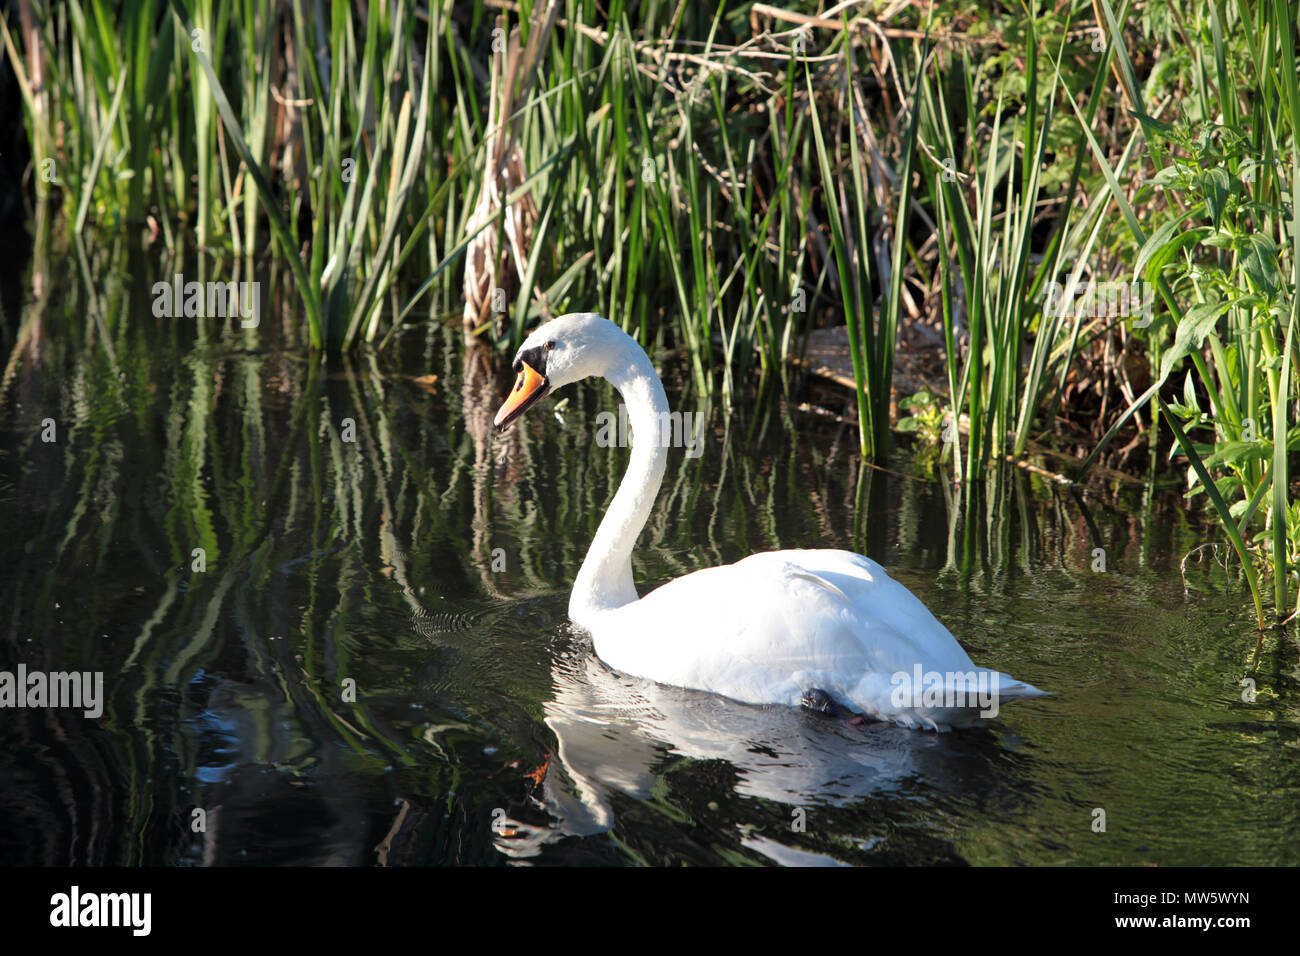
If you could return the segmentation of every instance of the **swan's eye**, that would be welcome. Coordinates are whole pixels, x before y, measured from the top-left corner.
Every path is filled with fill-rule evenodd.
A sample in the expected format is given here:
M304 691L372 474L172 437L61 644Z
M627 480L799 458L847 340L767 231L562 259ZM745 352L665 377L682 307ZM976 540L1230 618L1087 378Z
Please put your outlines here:
M556 347L556 342L553 340L549 340L545 345L545 350L554 350Z

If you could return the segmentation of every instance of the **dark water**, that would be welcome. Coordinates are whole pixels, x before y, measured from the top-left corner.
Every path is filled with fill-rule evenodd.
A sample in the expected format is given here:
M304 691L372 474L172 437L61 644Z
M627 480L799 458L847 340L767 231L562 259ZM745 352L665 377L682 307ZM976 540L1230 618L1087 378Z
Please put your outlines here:
M625 678L606 669L565 621L567 591L627 454L594 445L595 413L614 401L607 385L571 389L558 421L553 400L501 438L487 428L507 373L458 357L456 334L434 327L404 334L390 351L327 367L267 345L274 331L201 328L149 317L147 305L126 294L118 319L97 328L66 308L6 384L1 411L0 667L104 672L104 712L96 720L70 709L0 709L0 862L7 864L811 864L1300 864L1300 698L1295 640L1268 634L1259 655L1242 588L1210 560L1179 572L1181 557L1213 536L1175 497L1109 487L1083 499L1019 470L991 478L968 509L947 485L910 476L905 456L884 472L859 467L850 431L769 389L728 416L715 410L702 457L676 453L634 562L642 590L682 573L772 547L849 547L883 561L958 637L976 660L1055 692L1055 698L1011 705L985 729L941 735L878 725L857 728L783 708L759 708ZM1091 571L1095 547L1106 549L1106 572ZM56 441L41 441L44 419L54 419ZM1259 696L1242 700L1247 675Z

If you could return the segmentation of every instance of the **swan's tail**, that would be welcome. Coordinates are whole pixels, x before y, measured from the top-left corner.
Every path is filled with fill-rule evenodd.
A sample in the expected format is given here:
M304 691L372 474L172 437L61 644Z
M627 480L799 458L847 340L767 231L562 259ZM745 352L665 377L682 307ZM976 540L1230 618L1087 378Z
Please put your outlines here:
M936 715L941 723L946 723L951 727L970 727L999 715L1001 706L1013 701L1032 699L1045 696L1049 693L1002 672L986 670L988 694L983 692L982 685L974 695L968 695L964 707L950 708Z
M1049 696L1050 692L1041 690L1034 686L1015 679L1009 675L1001 672L990 672L998 677L998 696L1005 701L1031 699L1044 696Z
M908 682L895 675L888 690L884 688L882 679L874 675L857 688L857 693L850 695L863 710L880 718L915 728L921 727L942 731L957 727L969 727L997 717L1002 705L1012 701L1033 699L1049 693L1004 673L982 668L974 668L963 672L926 672L924 677Z

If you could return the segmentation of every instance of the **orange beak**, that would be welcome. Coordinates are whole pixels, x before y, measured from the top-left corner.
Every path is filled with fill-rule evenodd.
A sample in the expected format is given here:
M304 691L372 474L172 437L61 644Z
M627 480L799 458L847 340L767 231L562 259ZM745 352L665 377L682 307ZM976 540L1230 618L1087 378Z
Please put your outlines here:
M548 381L527 363L522 361L512 391L495 416L494 425L498 430L502 430L519 417L537 400L545 393Z

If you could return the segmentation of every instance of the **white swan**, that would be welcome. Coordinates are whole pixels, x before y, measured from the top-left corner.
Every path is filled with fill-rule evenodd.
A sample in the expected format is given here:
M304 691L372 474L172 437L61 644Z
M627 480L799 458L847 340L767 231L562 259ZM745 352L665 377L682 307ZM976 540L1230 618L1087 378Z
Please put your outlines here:
M493 422L502 431L542 397L579 379L601 376L613 384L625 403L634 441L627 471L598 529L573 586L569 604L570 620L591 633L597 655L617 671L667 684L713 692L744 703L825 706L832 702L853 711L912 727L946 730L996 715L999 702L1041 696L1044 692L999 672L976 667L959 644L918 599L869 558L842 550L790 550L756 554L731 565L698 571L676 579L639 599L633 580L630 554L653 506L666 467L667 447L662 429L669 410L662 384L646 352L615 324L594 313L564 315L540 326L525 340L515 359L516 382Z

